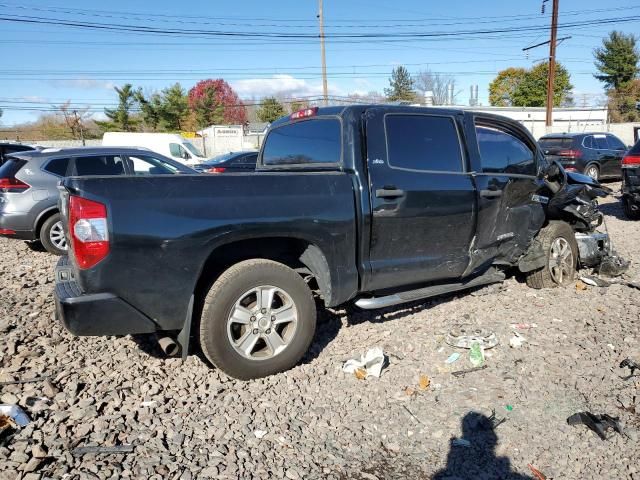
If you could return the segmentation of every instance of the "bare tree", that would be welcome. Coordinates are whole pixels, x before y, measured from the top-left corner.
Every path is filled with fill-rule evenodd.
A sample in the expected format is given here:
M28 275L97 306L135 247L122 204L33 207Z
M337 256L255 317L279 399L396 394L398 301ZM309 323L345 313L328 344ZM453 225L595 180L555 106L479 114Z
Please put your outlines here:
M89 119L90 115L88 107L81 109L72 109L70 99L56 108L59 114L63 116L65 123L74 139L82 139L84 143L84 133L85 131L84 122Z
M425 70L418 73L415 79L415 87L424 97L425 92L433 92L433 105L446 105L450 103L450 89L453 89L453 100L455 104L455 99L460 92L460 90L456 90L456 80L453 76L439 73L435 73L429 70Z

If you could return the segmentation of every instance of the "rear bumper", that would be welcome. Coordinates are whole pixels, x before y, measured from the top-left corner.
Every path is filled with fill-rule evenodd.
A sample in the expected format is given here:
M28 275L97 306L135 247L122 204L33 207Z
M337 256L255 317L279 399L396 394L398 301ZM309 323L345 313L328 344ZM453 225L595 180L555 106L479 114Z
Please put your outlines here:
M94 336L121 335L143 333L151 333L158 330L157 325L149 318L120 298L110 293L83 293L74 279L67 257L61 257L56 268L56 284L54 293L57 319L72 334L80 336Z
M27 222L25 220L26 214L22 213L18 214L10 213L0 213L0 232L0 236L9 238L27 240L35 240L36 238L35 232L27 226Z

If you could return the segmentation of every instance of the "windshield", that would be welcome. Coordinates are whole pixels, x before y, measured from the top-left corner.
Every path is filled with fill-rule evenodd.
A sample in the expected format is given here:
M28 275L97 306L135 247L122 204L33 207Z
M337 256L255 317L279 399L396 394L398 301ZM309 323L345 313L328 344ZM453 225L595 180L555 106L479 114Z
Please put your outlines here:
M573 142L573 138L567 137L549 137L547 138L541 138L539 141L540 146L544 148L570 148Z
M184 141L183 146L185 147L194 155L201 158L204 158L204 156L192 143L188 141Z

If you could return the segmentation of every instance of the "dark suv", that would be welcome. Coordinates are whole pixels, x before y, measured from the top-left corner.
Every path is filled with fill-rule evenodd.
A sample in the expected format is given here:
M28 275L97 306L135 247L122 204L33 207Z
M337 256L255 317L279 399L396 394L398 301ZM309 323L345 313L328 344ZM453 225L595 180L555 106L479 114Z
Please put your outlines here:
M11 154L26 151L30 151L44 148L35 146L18 143L10 142L0 142L0 166L4 163L6 158L8 158Z
M564 133L560 134L551 134L541 137L538 142L549 162L555 160L559 161L566 170L583 173L595 179L604 178L621 178L621 164L627 148L619 138L609 133Z
M640 220L640 139L627 153L622 162L622 201L625 213L628 218L634 220Z
M198 173L182 164L147 150L128 148L106 147L86 147L86 148L34 150L11 154L0 168L0 236L31 241L39 241L46 250L55 254L61 255L66 253L67 246L58 209L58 193L57 186L61 178L68 176L158 175L183 173L192 174Z

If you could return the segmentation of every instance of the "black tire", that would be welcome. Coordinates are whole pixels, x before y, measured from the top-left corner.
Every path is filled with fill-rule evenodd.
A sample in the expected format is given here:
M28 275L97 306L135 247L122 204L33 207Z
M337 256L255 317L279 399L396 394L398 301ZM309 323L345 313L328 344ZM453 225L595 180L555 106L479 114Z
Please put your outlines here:
M61 226L61 215L57 213L46 219L41 228L39 238L40 236L40 241L47 252L60 256L67 255L67 249L60 248L55 244L51 238L52 230L55 226L56 230L60 224Z
M630 200L627 198L623 198L622 202L623 206L623 209L626 217L631 220L639 220L640 218L640 208L635 209L634 211L631 207ZM638 207L640 207L640 206L636 205Z
M200 322L200 343L203 353L211 363L231 377L243 380L265 377L291 368L296 365L309 348L315 332L316 320L316 306L310 290L302 278L293 270L281 263L264 259L253 259L238 263L224 272L211 287L204 301ZM290 298L297 313L297 323L285 348L278 353L265 359L253 359L245 357L234 347L228 325L228 320L238 301L253 289L262 286L272 286L285 292ZM251 328L248 324L243 334L248 334ZM262 314L256 313L251 319Z
M547 226L542 229L538 235L538 240L542 245L546 259L545 266L541 269L527 273L526 282L529 287L537 289L558 287L559 286L566 286L572 283L575 277L579 251L573 230L567 223L560 221L551 221ZM560 244L564 241L571 251L572 258L567 260L567 272L562 274L562 281L558 281L559 276L557 266L554 270L556 274L553 273L550 267L552 255L552 247L558 238L564 240L559 240Z
M599 180L600 171L600 167L596 164L592 163L592 164L587 165L584 169L583 173L588 176L589 176L595 180ZM590 170L593 170L594 174L589 174Z

